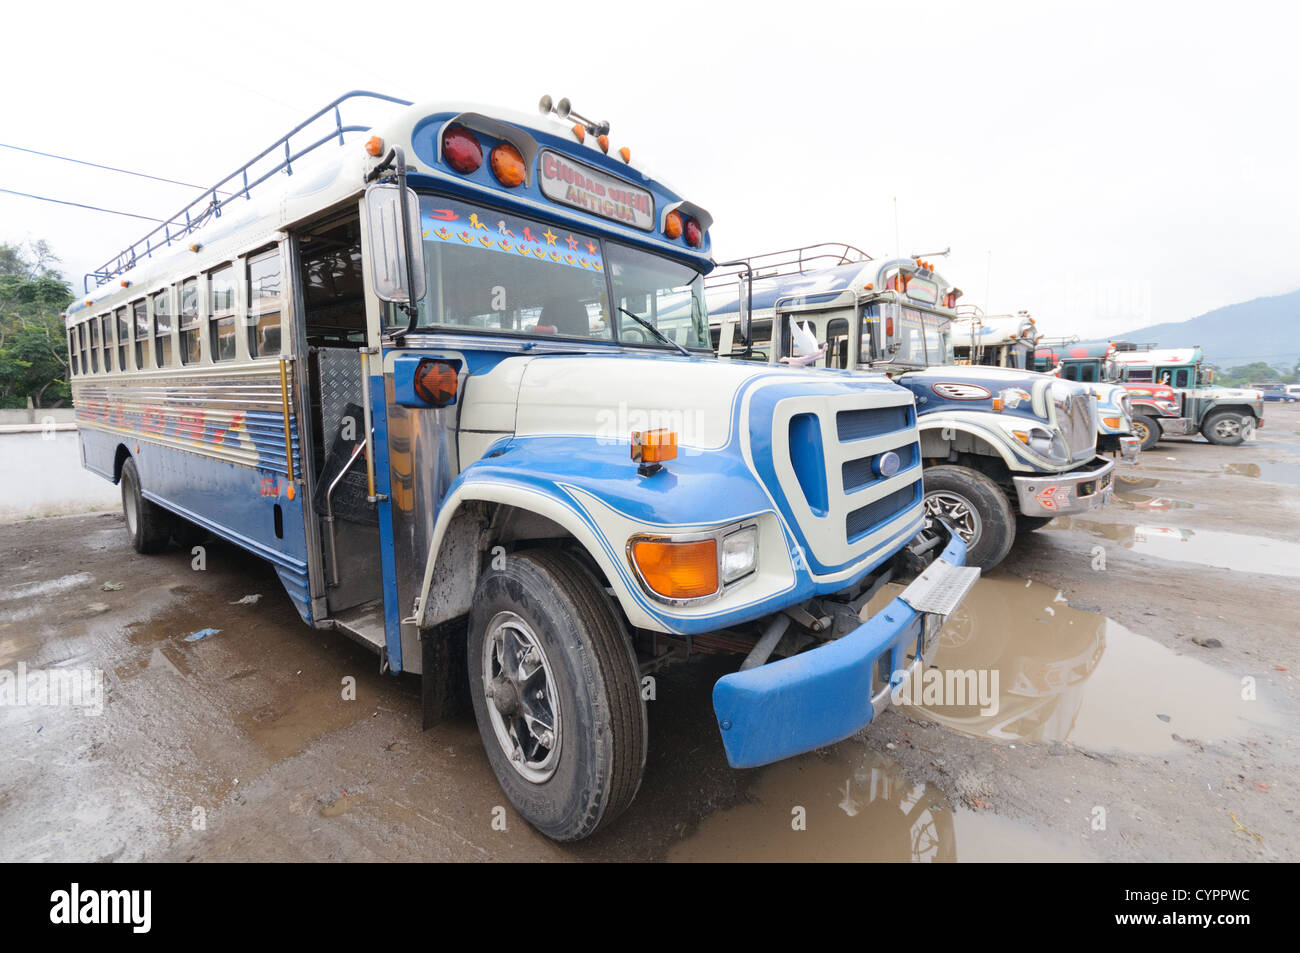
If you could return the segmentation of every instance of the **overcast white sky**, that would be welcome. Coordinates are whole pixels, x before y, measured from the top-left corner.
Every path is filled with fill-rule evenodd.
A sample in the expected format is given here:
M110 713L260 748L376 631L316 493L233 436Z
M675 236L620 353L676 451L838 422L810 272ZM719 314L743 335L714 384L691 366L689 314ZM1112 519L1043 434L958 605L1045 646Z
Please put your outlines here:
M719 259L821 241L847 241L882 257L898 249L907 254L953 250L940 269L975 303L999 311L1029 308L1047 334L1104 335L1155 322L1183 320L1222 304L1300 288L1300 226L1297 5L1288 3L853 3L561 2L284 3L240 1L200 9L175 3L11 4L6 8L0 141L202 184L213 182L342 91L367 87L411 99L460 98L530 111L542 93L569 97L580 113L611 121L613 146L629 145L641 166L714 213L714 253ZM79 289L81 274L148 230L148 223L0 195L0 242L46 238ZM192 193L0 149L0 187L162 217L174 212Z

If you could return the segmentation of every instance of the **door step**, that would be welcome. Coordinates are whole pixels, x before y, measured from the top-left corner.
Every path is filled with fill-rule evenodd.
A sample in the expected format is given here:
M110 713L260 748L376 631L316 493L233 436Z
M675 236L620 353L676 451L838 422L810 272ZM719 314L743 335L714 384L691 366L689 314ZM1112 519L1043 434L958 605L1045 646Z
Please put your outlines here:
M347 635L355 641L383 654L386 646L383 605L382 600L374 600L340 612L326 621L333 628Z

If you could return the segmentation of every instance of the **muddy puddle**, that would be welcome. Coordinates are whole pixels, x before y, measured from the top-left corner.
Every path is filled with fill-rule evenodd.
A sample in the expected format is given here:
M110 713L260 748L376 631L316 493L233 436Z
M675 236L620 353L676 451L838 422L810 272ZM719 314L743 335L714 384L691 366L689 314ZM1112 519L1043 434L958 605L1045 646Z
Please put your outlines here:
M1249 573L1295 577L1300 577L1300 544L1263 537L1206 530L1199 530L1151 524L1128 525L1108 523L1082 518L1058 517L1047 527L1047 531L1073 530L1109 540L1137 553L1165 560Z
M1066 742L1100 752L1156 754L1177 750L1183 741L1210 742L1247 735L1252 722L1272 722L1273 716L1261 701L1243 701L1241 679L1189 656L1183 656L1095 612L1072 608L1053 588L1013 578L982 577L941 631L935 669L927 676L931 695L923 684L905 706L911 713L970 735L1006 743L1019 741Z
M851 742L766 767L745 804L707 816L693 835L672 849L669 861L857 861L928 862L1088 859L1081 847L1037 832L990 813L973 811L951 804L936 786L909 780L898 765Z
M1176 485L1176 481L1161 480L1156 478L1119 477L1114 482L1113 498L1116 504L1124 509L1152 511L1161 511L1194 508L1193 504L1166 495L1170 484Z
M1234 463L1225 464L1223 469L1225 474L1260 480L1264 482L1300 486L1300 466L1293 463L1282 463L1274 461L1264 461L1266 462Z

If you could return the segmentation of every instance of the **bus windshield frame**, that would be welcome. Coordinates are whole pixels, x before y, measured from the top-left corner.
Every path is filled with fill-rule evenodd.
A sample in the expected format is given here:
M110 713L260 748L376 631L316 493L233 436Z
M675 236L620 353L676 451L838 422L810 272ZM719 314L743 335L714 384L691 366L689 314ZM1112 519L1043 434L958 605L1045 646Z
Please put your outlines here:
M888 352L878 356L879 362L919 367L942 366L955 364L955 355L951 329L952 317L910 304L901 304L889 301L867 302L861 310L861 340L883 341ZM892 314L896 325L894 335L884 335L884 322Z
M678 260L601 234L597 228L570 228L553 221L431 191L419 191L420 221L426 278L426 296L419 301L414 333L481 334L589 345L610 345L676 352L676 348L644 327L637 317L690 351L713 352L704 294L704 272ZM402 323L390 306L388 324Z

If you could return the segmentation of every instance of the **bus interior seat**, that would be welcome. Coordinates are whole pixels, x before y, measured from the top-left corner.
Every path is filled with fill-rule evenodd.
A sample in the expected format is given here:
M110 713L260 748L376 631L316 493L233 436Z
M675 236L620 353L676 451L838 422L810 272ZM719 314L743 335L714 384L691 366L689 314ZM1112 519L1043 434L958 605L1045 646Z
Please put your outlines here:
M587 337L591 336L590 319L586 308L581 302L571 299L553 299L544 304L537 325L555 327L557 335Z

